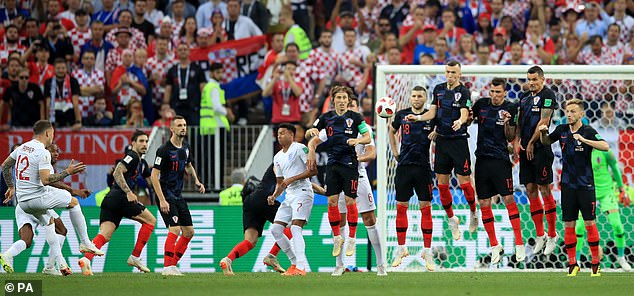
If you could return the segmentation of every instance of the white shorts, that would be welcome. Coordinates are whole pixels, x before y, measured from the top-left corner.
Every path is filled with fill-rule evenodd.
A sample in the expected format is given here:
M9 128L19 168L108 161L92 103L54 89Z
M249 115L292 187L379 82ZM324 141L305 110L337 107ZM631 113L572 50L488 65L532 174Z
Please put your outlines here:
M63 208L67 208L73 198L68 191L52 187L46 186L47 194L44 196L24 201L20 201L18 205L26 214L30 214L34 216L40 225L48 225L50 221L50 217L48 213L48 209Z
M304 191L298 191L286 194L286 199L282 203L278 209L274 220L288 224L290 224L292 220L303 220L308 222L312 210L314 199L314 195L312 190L308 190Z
M30 224L33 231L35 231L40 224L38 220L32 215L24 212L21 207L17 206L15 209L15 217L17 226L19 231L25 224ZM44 217L50 221L50 218L55 219L59 218L59 215L53 210L48 210L47 213L48 217Z
M376 207L373 195L371 186L368 179L367 175L360 175L358 181L357 196L356 200L357 208L359 213L364 213L376 210ZM345 196L342 191L339 196L338 205L340 213L347 213L347 209L345 200Z

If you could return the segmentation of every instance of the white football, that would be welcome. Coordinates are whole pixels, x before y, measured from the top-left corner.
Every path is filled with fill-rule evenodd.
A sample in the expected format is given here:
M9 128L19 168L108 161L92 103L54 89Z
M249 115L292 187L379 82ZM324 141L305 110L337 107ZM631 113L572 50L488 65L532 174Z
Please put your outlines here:
M396 105L392 98L388 97L382 97L382 98L378 100L376 104L375 109L378 115L383 118L389 118L393 116L396 112Z

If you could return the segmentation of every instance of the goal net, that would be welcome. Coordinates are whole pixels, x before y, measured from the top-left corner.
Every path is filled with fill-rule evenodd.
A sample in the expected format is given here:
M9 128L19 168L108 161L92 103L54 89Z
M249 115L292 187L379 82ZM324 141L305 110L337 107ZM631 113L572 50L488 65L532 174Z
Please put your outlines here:
M535 231L524 189L518 182L518 164L514 163L515 198L520 209L523 238L527 248L527 259L521 264L515 262L513 233L506 209L499 201L493 205L497 237L506 254L498 265L490 267L490 248L487 235L480 220L478 232L472 234L468 232L469 207L453 175L451 183L454 213L461 219L462 238L458 241L453 241L447 222L446 215L440 204L438 191L434 189L433 208L433 231L432 252L439 269L452 270L472 270L476 268L492 268L502 270L514 268L538 269L547 268L564 268L567 264L563 238L563 224L560 220L560 194L559 177L561 173L561 153L558 145L552 145L555 154L553 192L558 204L558 216L557 230L562 238L556 251L550 256L533 254ZM561 102L571 98L580 98L586 102L586 118L608 142L617 157L624 176L625 184L633 185L634 149L634 67L630 66L543 66L546 78L545 84L557 93L558 107L552 118L553 127L564 118ZM392 261L396 252L397 240L395 227L396 207L394 178L397 164L388 143L388 125L392 121L377 117L377 189L378 221L382 231L388 263ZM432 90L437 84L445 82L444 66L378 66L375 83L377 99L386 96L393 98L398 110L409 107L410 90L418 85L428 88L428 107L430 103ZM470 88L472 103L481 97L488 97L489 82L495 77L507 78L507 99L516 102L521 93L529 66L463 66L461 82ZM420 213L417 197L413 196L410 201L408 216L407 246L410 254L395 271L424 271L424 262L421 257L423 242L420 224ZM617 268L613 231L604 214L597 212L597 221L604 253L603 268ZM621 216L625 227L626 257L630 263L634 262L634 255L631 248L634 243L634 212L629 208L621 208ZM475 140L477 136L477 124L469 126L471 158L474 164ZM581 264L588 264L589 250L586 242L582 250ZM434 146L431 155L433 168Z

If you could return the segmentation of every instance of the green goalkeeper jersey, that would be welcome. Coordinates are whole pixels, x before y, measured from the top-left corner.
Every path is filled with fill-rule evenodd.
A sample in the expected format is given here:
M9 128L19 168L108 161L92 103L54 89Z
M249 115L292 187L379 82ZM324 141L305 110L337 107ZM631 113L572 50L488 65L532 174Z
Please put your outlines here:
M621 188L623 185L622 178L616 158L611 150L609 151L601 151L597 149L593 149L592 156L592 166L597 197L612 193L614 189L614 182L617 182L617 188Z

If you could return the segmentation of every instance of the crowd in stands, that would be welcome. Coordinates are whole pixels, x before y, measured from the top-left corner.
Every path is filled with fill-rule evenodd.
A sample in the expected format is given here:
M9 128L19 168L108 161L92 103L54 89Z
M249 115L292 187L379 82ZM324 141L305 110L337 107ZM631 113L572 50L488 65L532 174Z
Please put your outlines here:
M7 130L13 127L29 127L40 118L50 119L58 126L79 130L84 127L122 126L127 127L166 126L175 114L184 115L192 126L199 124L202 92L207 82L215 80L209 68L190 61L191 52L226 42L267 34L267 52L256 79L262 93L232 102L212 98L213 111L240 125L251 123L248 109L262 106L268 123L292 122L307 126L328 106L327 92L331 84L349 85L358 93L364 115L371 121L372 111L373 67L378 64L440 65L454 59L465 65L562 65L566 64L607 65L634 64L634 41L632 37L634 0L577 1L569 0L172 0L3 0L0 10L0 64L2 70L0 116L0 130ZM630 81L580 81L554 83L561 93L596 102L595 109L614 113L616 119L634 117L634 84ZM625 120L613 120L624 128L631 124ZM477 87L473 81L464 81L473 87Z

